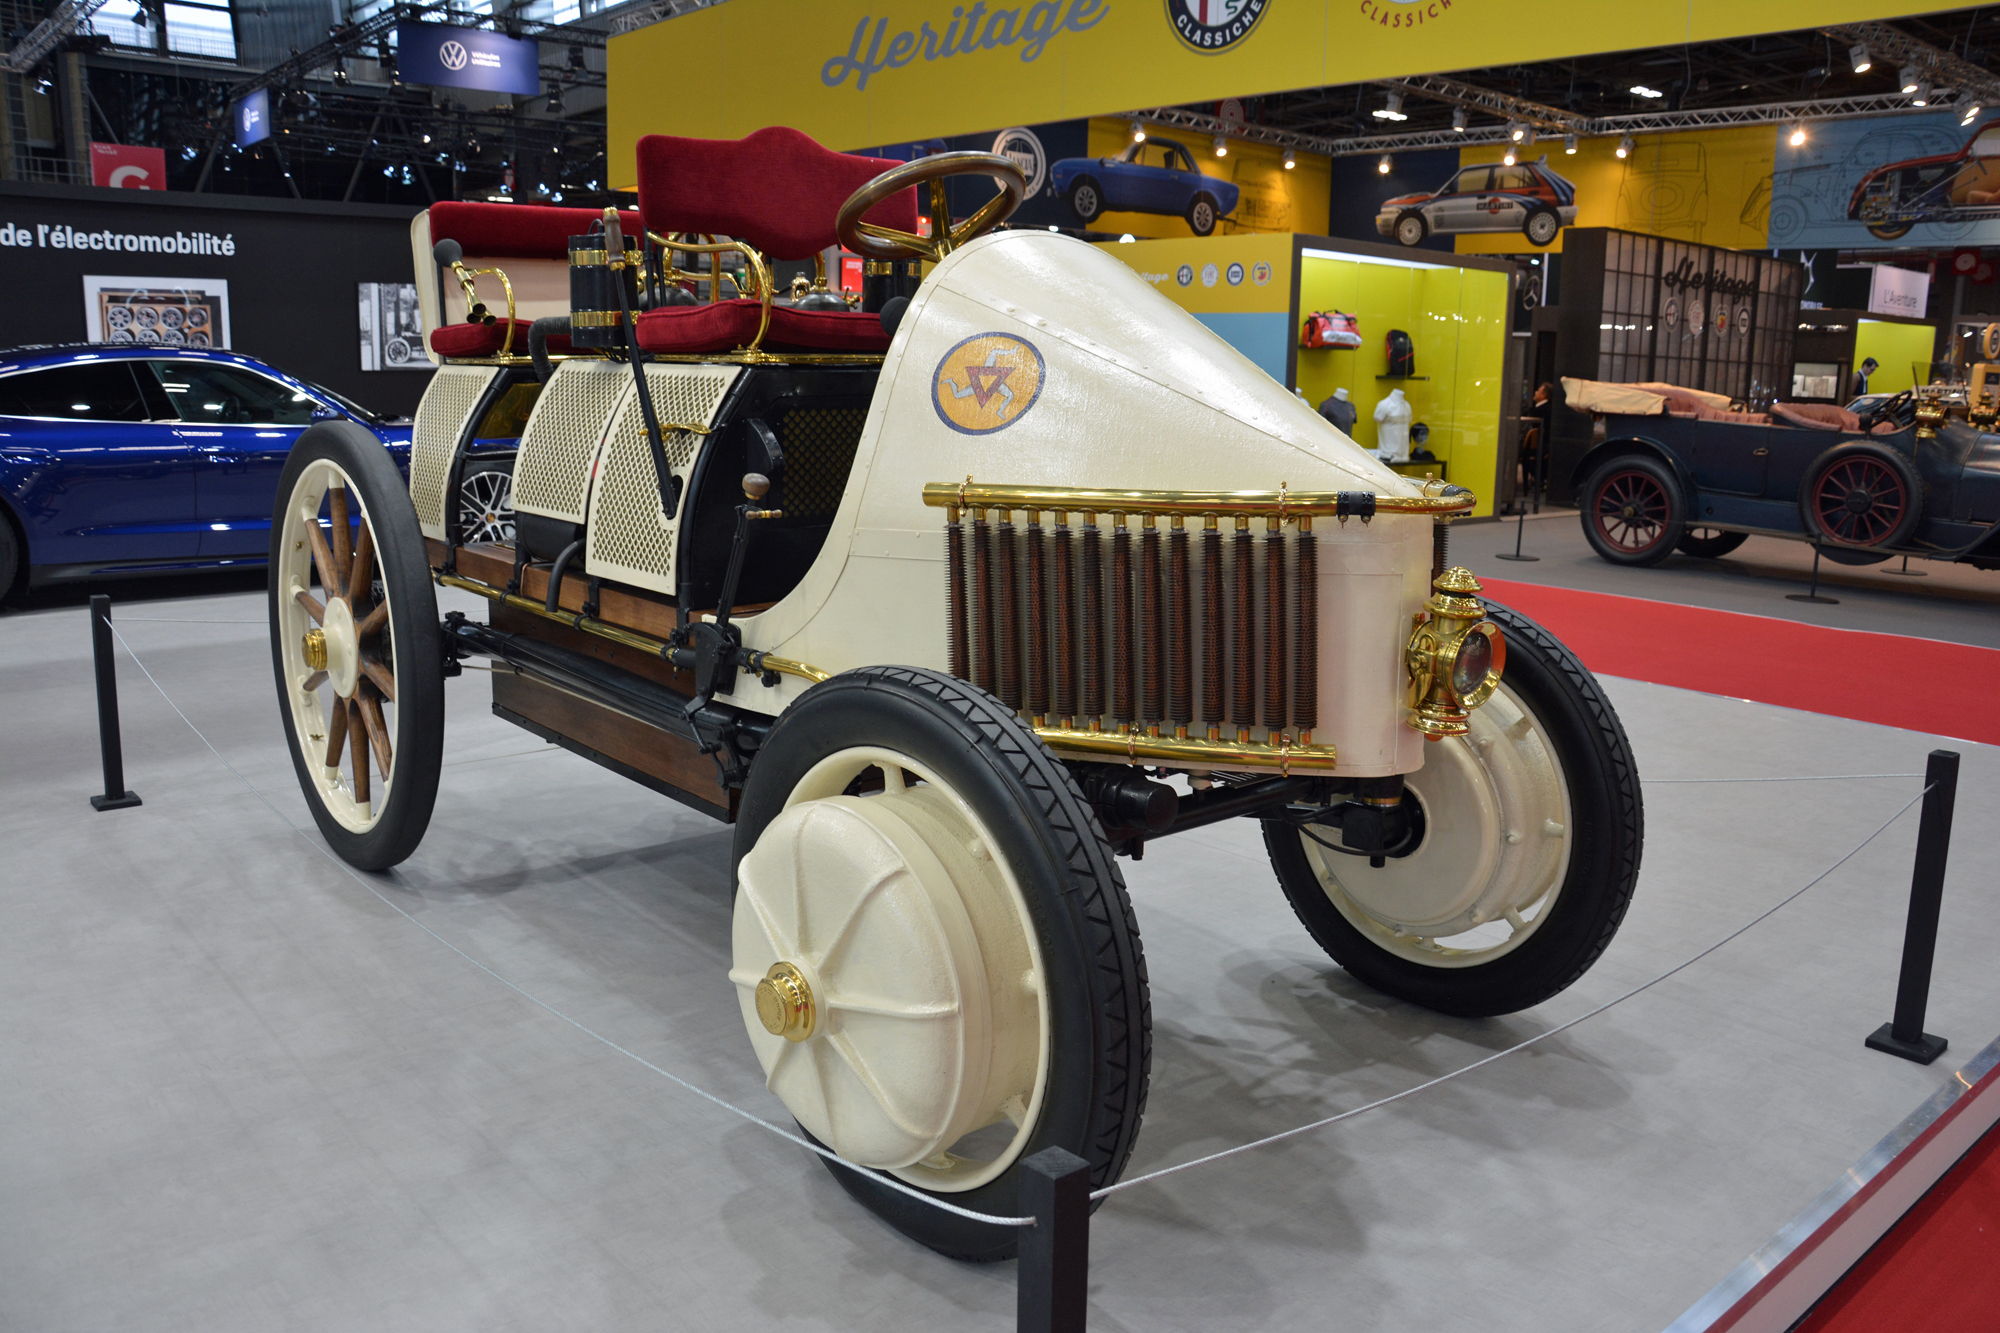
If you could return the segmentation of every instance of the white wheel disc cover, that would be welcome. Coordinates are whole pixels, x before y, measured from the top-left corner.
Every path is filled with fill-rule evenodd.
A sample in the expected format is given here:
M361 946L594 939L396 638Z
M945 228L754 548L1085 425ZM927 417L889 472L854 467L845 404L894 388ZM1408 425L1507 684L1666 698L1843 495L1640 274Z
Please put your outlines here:
M1461 967L1485 963L1519 946L1547 918L1568 868L1572 843L1568 786L1547 735L1506 685L1471 715L1470 734L1427 745L1425 767L1405 779L1426 812L1425 836L1416 850L1374 869L1365 858L1328 850L1301 835L1307 857L1334 906L1370 939L1400 956L1432 966ZM1319 835L1337 841L1339 831L1330 829Z
M845 1158L937 1191L960 1191L981 1185L1010 1166L1034 1126L1046 1080L1048 1028L1038 949L1024 898L970 810L918 763L891 752L857 747L815 765L739 866L730 977L768 1085L802 1126ZM813 1035L795 1042L767 1032L756 1012L755 987L775 962L797 966L813 995ZM1014 1125L1013 1141L989 1161L964 1159L947 1151L965 1135L1006 1119ZM924 779L925 786L893 781L880 795L837 796L854 775L880 761L884 774L903 769Z

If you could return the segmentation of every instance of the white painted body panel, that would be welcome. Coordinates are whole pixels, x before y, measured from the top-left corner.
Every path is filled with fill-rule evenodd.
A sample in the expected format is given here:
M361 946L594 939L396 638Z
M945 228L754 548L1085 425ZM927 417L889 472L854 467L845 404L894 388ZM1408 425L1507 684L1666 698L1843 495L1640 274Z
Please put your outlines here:
M799 587L773 608L739 621L749 644L835 672L871 663L947 666L944 514L921 503L922 485L967 477L997 484L1168 490L1362 490L1414 496L1421 488L1379 463L1268 375L1115 259L1080 241L1036 230L986 236L952 255L928 277L906 313L886 360L845 495L821 554ZM1314 740L1338 746L1341 772L1359 776L1414 771L1423 763L1423 739L1405 723L1402 649L1428 589L1432 524L1428 518L1385 514L1370 523L1319 521L1321 716ZM1039 397L1007 427L984 435L962 434L943 423L931 390L941 359L962 339L992 331L1023 339L1039 349L1045 365ZM806 686L792 677L770 690L745 677L732 702L774 713Z

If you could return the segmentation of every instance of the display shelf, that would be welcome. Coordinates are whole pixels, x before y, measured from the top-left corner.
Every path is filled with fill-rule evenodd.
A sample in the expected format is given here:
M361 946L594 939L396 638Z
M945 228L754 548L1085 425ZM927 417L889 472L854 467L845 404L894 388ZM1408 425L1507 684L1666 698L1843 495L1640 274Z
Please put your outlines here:
M1429 380L1431 376L1379 374L1374 377L1380 379L1409 380Z

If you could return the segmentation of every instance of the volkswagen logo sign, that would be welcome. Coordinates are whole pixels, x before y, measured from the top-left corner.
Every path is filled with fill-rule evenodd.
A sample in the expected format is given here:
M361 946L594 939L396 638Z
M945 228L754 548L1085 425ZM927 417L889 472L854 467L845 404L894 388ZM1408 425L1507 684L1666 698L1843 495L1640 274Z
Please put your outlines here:
M1234 47L1248 36L1262 18L1271 0L1166 0L1168 17L1178 36L1191 48L1202 53L1218 53Z
M1014 127L1002 131L996 138L991 149L993 153L1009 158L1020 167L1026 179L1025 197L1031 199L1040 194L1047 180L1047 160L1044 148L1037 135L1025 127Z
M470 59L466 47L456 40L447 40L438 47L438 58L445 69L455 72L465 69Z

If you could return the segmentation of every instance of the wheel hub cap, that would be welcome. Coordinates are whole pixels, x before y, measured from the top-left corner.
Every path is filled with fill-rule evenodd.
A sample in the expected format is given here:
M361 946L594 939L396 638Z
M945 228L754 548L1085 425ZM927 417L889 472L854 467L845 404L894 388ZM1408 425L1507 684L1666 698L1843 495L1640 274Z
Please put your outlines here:
M1844 507L1850 512L1859 515L1867 512L1874 507L1874 498L1871 492L1865 488L1858 487L1849 491L1844 501Z
M344 598L331 598L326 605L324 619L320 629L324 650L324 666L314 668L325 670L338 695L344 698L352 697L356 690L359 672L358 635L350 606Z
M327 650L325 637L323 629L316 627L307 631L303 638L302 653L307 666L316 671L324 671L327 665Z
M767 1032L794 1042L805 1041L813 1035L815 1020L812 989L797 965L782 961L773 965L755 988L754 999L757 1015Z

